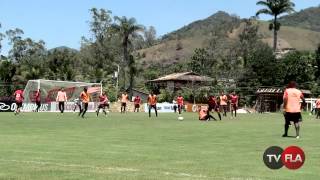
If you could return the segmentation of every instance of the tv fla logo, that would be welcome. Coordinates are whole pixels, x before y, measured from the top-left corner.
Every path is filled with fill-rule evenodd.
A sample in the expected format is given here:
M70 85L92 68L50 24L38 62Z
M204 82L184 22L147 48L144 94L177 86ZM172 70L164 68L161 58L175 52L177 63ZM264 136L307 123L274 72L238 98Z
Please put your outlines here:
M287 147L284 151L281 147L275 146L274 146L267 148L263 155L263 160L265 164L265 165L271 169L279 169L283 167L284 166L290 169L294 170L298 169L302 167L305 161L305 156L304 151L300 148L296 146L293 146Z

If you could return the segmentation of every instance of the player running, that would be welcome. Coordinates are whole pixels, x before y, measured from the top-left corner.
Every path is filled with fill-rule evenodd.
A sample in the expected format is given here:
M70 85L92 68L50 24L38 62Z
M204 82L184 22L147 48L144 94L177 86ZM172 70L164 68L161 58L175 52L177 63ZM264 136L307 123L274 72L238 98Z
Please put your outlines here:
M228 97L223 93L225 92L221 92L220 97L220 107L222 107L223 112L223 116L227 117L227 107Z
M78 99L77 97L74 101L73 107L74 106L73 112L75 113L75 112L77 108L78 107L80 111L79 112L83 111L82 110L80 96Z
M151 92L151 93L148 97L148 105L149 113L149 117L151 117L151 109L153 108L155 111L156 118L158 116L157 111L157 106L156 108L157 100L157 96Z
M126 109L127 103L129 99L128 100L128 96L127 92L124 92L121 96L121 113L125 113L126 111Z
M288 135L288 131L290 124L290 122L294 122L295 127L296 131L296 138L298 139L300 138L299 134L300 128L300 122L302 122L301 109L301 105L300 100L302 100L303 104L305 104L305 100L301 91L295 88L297 87L296 82L292 81L291 81L288 86L284 93L283 99L284 101L284 106L285 114L284 112L285 120L284 131L283 137L287 137Z
M36 106L37 106L35 110L35 112L39 112L39 110L41 106L41 91L42 90L38 89L35 94L35 98Z
M208 103L208 113L210 113L213 109L216 113L217 111L217 113L219 117L220 122L221 120L221 115L219 111L219 106L217 100L215 96L209 96Z
M16 103L17 107L16 105L16 110L14 112L15 115L19 114L21 111L22 105L24 98L23 94L23 90L16 90L14 93Z
M318 99L316 101L316 119L319 119L320 117L320 96L318 96Z
M231 101L230 99L231 105L231 118L233 118L233 113L234 111L234 116L236 119L237 113L238 103L238 99L239 99L235 92L234 92L230 95Z
M108 98L105 92L103 92L102 95L99 96L99 105L96 111L97 115L97 117L98 117L100 110L101 109L102 109L104 114L105 114L106 117L107 115L106 108L106 106L108 110L109 109L109 105Z
M140 108L141 100L140 96L137 95L134 99L134 112L139 112Z
M83 111L80 111L79 116L81 115L82 118L84 118L84 116L88 109L88 105L90 100L90 97L87 91L87 87L86 86L83 90L83 92L81 92L80 97L80 99L82 103L82 108L81 110Z
M58 101L58 106L61 113L62 114L64 113L65 105L66 100L67 102L67 97L66 93L62 87L58 92L56 99L57 103Z
M184 104L184 99L181 95L180 93L176 99L176 101L178 105L178 111L180 115Z

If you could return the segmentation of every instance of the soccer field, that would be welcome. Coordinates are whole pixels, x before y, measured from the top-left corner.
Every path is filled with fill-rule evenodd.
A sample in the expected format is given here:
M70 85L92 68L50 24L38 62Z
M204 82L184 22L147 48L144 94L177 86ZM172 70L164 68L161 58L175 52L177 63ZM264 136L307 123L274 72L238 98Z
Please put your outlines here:
M34 180L67 179L162 179L222 179L243 180L266 179L280 179L315 180L320 179L320 146L319 142L320 120L316 121L313 117L305 114L301 132L301 139L289 138L282 138L283 128L283 118L281 114L266 114L260 115L256 114L240 115L237 120L227 118L217 122L199 122L196 114L189 113L184 115L184 121L177 121L177 114L160 114L158 118L148 118L146 113L130 114L111 113L109 117L95 117L94 113L88 113L86 119L77 118L76 114L68 113L61 115L57 113L24 113L16 117L11 113L0 113L0 179L30 179ZM298 170L289 170L284 167L279 170L270 170L263 164L262 155L267 147L277 145L284 148L291 145L300 146L305 151L306 159L304 166ZM295 135L294 128L290 128L289 135Z

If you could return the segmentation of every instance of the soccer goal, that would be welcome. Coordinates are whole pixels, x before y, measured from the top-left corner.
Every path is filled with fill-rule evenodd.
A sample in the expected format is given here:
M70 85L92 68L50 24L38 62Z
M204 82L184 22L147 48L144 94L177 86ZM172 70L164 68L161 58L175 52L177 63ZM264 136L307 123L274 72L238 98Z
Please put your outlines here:
M102 93L102 84L100 83L73 82L63 81L47 80L40 79L36 80L29 80L24 90L24 104L23 108L25 111L29 111L32 109L34 109L35 95L38 89L40 89L41 95L41 104L42 102L41 111L49 111L53 112L57 111L56 106L56 97L59 90L63 88L66 93L68 98L68 102L66 104L66 111L72 111L73 101L78 98L84 87L87 87L90 97L91 107L89 104L89 110L95 108L93 102L98 102L99 95Z

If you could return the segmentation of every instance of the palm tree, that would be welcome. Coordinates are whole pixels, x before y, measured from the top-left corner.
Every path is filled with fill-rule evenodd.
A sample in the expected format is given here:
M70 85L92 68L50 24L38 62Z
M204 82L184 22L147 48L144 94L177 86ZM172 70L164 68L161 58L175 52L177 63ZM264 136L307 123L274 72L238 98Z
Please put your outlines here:
M280 24L278 21L278 16L282 14L294 12L294 10L295 4L289 0L262 0L255 3L258 5L264 6L266 7L257 11L256 16L258 16L261 14L265 14L273 16L274 18L272 23L270 23L269 28L271 30L273 30L274 34L274 41L273 48L275 52L277 49L277 33L280 29Z
M129 66L129 89L128 87L129 91L129 97L132 98L133 94L132 90L134 85L134 77L137 73L138 71L136 66L135 65L135 60L133 56L131 54L129 57L128 68Z
M141 31L145 28L141 25L137 24L136 19L134 18L129 18L129 19L126 17L125 16L121 17L116 16L114 19L115 19L115 23L112 25L112 29L117 33L119 34L122 40L123 54L122 69L124 84L124 89L126 84L125 73L125 68L128 64L129 60L129 45L131 44L131 40L130 39L135 36L138 31Z

